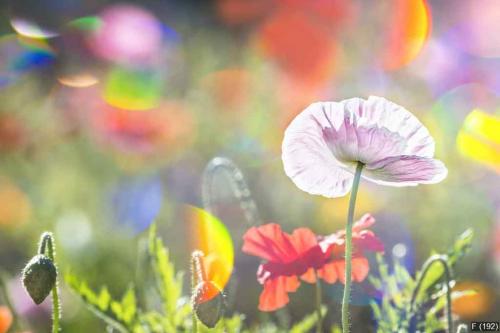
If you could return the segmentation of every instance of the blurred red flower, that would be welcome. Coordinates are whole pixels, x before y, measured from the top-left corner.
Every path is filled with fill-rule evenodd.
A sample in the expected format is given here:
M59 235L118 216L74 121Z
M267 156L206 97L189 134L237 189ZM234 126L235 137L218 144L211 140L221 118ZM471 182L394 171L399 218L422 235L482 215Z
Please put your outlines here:
M325 237L315 235L309 228L298 228L291 234L283 232L278 224L272 223L249 229L244 236L243 252L264 259L264 263L260 265L257 274L258 281L265 287L260 296L259 311L274 311L286 305L289 301L288 293L296 291L300 284L299 278L308 283L314 283L316 279L316 274L327 283L344 282L345 278L344 243L345 231L343 230ZM352 280L359 283L365 279L369 271L369 265L364 253L368 251L383 252L384 247L382 243L369 228L376 220L370 215L366 214L353 226L353 242L354 246Z

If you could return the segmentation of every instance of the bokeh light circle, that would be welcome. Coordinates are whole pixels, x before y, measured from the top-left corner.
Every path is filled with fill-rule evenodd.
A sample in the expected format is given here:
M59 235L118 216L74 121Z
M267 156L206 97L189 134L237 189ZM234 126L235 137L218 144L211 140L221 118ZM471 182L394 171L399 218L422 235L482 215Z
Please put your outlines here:
M463 155L493 168L500 173L500 116L491 115L478 109L474 109L464 120L462 128L457 136L457 150Z
M21 38L15 35L11 34L0 37L0 88L13 84L23 76L38 69L42 69L53 64L55 57L55 53L46 42Z
M19 34L26 37L35 38L50 38L58 36L58 33L45 29L37 24L21 18L13 18L10 22L13 29Z
M110 61L131 64L148 64L152 62L160 50L162 42L162 25L152 13L140 7L132 5L119 4L108 7L99 15L101 23L98 29L94 32L89 40L90 44L97 56Z
M154 221L158 215L163 205L164 195L163 184L159 175L141 175L123 178L113 189L110 196L112 215L117 225L123 226L134 232L141 232L149 227Z
M234 251L233 242L227 228L220 220L203 209L193 206L185 205L183 211L184 217L188 227L192 250L200 250L205 254L204 262L208 279L214 283L221 289L225 287L230 278L234 265Z
M31 201L26 193L10 179L4 177L0 177L0 226L11 226L16 227L23 223L27 222L31 216L32 208Z
M425 43L429 34L431 27L431 15L429 7L426 0L397 0L391 2L392 7L388 13L389 17L388 24L385 28L387 33L386 40L383 44L382 57L382 67L387 70L396 70L408 64L418 55Z
M277 10L268 20L265 21L259 29L256 40L264 55L273 61L288 75L296 79L315 82L320 81L322 82L331 76L334 68L335 51L337 47L336 42L327 26L314 19L309 15L301 11L285 9Z
M162 81L159 73L151 70L134 70L126 68L114 68L108 73L105 84L103 95L103 99L112 106L126 110L149 110L159 105L162 91Z
M453 312L462 318L468 320L472 320L481 316L488 312L493 304L492 290L484 283L477 281L465 281L457 283L453 290L454 291L466 291L470 290L475 293L467 294L452 300L452 305Z
M196 124L190 112L182 102L176 101L164 101L159 107L148 111L140 112L118 109L105 104L98 108L92 113L89 130L101 141L111 145L121 152L145 155L158 155L164 157L171 157L183 151L192 144L196 136Z
M500 28L500 7L498 1L494 0L468 0L460 2L459 10L461 22L459 23L460 37L459 43L462 49L471 54L482 57L493 58L500 57L500 35L498 32Z

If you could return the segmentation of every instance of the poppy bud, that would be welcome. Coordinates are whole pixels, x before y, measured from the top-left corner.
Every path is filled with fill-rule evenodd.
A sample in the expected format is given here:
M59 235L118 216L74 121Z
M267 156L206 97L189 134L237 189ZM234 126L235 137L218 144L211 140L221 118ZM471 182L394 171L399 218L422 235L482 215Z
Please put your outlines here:
M56 283L57 271L55 266L51 259L44 255L39 254L33 257L23 270L22 282L28 293L33 300L37 305L43 302L50 293Z
M210 328L214 328L222 316L224 309L224 296L220 289L213 283L209 281L203 281L196 287L192 302L197 318L206 326Z

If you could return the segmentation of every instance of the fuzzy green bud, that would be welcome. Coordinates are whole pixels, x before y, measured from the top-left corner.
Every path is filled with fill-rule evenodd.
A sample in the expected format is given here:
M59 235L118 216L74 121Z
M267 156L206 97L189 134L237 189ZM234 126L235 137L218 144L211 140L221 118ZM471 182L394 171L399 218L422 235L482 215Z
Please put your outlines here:
M30 296L37 305L42 303L50 293L56 283L57 274L57 270L52 260L44 255L40 254L33 257L24 268L23 272L22 281L25 288Z

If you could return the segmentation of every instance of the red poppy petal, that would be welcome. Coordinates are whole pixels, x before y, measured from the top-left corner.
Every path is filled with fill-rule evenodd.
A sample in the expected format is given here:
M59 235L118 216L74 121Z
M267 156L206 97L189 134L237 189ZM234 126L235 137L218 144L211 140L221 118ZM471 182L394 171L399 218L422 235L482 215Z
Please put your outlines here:
M332 284L336 282L339 278L337 271L335 262L331 262L323 266L323 268L318 271L318 275L326 282Z
M317 237L310 229L306 228L298 228L292 233L291 238L296 249L297 253L304 253L314 247L318 245Z
M287 292L295 292L298 288L300 286L300 282L298 278L295 276L292 276L288 277L280 277L285 280L285 287Z
M253 255L272 262L285 263L292 261L297 257L290 235L283 232L278 224L271 223L257 227L253 227L248 230L243 237L244 242L242 251L248 254Z
M360 282L364 280L367 276L369 271L369 265L368 261L366 257L357 257L352 259L352 280L355 282Z
M300 283L296 277L288 277L282 276L275 279L269 280L264 284L264 288L260 296L259 303L259 311L274 311L286 305L289 301L288 292L292 292L296 290L300 284Z
M369 264L367 258L362 256L352 257L352 266L351 277L353 282L361 282L365 279L368 274L369 270ZM345 260L336 260L329 264L333 266L333 268L337 274L339 281L345 284Z
M302 276L301 274L301 279L306 282L311 284L316 282L316 276L313 268L309 268Z
M357 250L363 251L384 252L384 245L380 239L371 231L367 230L363 230L363 231L359 233L353 238L353 242Z
M343 260L336 260L331 263L332 267L332 269L334 269L340 282L344 284L345 284L345 261Z

